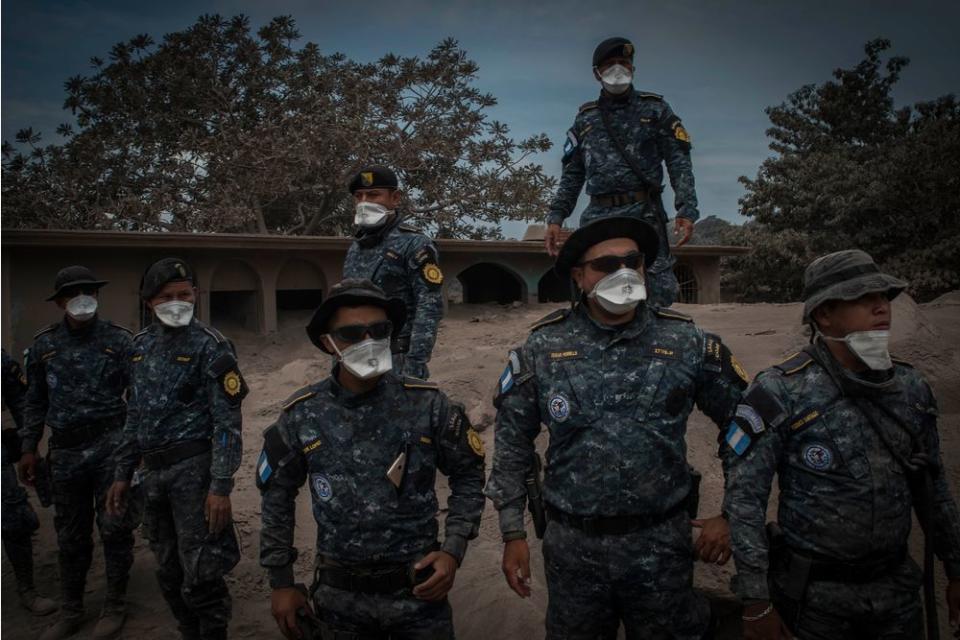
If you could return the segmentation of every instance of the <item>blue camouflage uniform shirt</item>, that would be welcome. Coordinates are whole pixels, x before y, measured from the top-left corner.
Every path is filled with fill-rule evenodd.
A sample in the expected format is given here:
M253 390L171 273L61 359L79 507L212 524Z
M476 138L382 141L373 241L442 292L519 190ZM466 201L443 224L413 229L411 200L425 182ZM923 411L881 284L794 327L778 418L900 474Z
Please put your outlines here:
M95 316L86 325L73 330L65 319L46 328L35 335L33 344L24 354L28 385L24 414L24 423L20 432L23 452L35 452L46 424L55 434L115 421L118 428L123 422L126 409L124 394L129 382L131 331Z
M430 359L437 335L438 326L443 314L442 288L443 276L439 266L438 252L433 242L417 230L402 223L402 217L398 215L382 228L366 232L356 238L348 250L343 269L344 278L367 278L383 289L387 296L402 299L408 312L406 322L397 338L400 343L408 343L405 359L410 365L405 364L404 373L418 377L425 377L425 365Z
M649 187L660 188L663 180L663 162L667 167L671 184L676 196L674 205L678 215L695 222L699 217L690 153L690 138L679 119L659 94L631 90L626 95L613 97L603 94L598 101L587 103L581 107L567 136L564 148L562 175L557 193L550 206L547 224L561 224L572 212L585 182L587 195L594 196L641 191ZM632 157L640 164L644 179L639 179L609 137L601 116L601 109L609 110L612 127ZM584 220L596 217L589 206L582 216Z
M502 533L522 531L526 491L524 480L542 423L550 430L543 491L545 501L562 512L579 516L661 515L680 505L691 489L685 442L687 418L695 404L717 424L726 424L734 413L745 382L741 369L717 336L700 331L687 316L639 305L635 319L617 329L596 323L581 303L572 311L560 311L537 324L523 347L513 352L500 383L494 461L487 492L499 511Z
M130 402L121 444L116 453L116 480L129 480L143 453L195 440L210 440L212 446L211 479L210 492L219 495L229 495L233 487L233 476L240 464L242 451L242 426L241 403L248 390L238 368L233 345L217 331L194 318L187 327L170 329L157 322L135 336L133 344Z
M316 552L343 564L406 562L430 550L437 540L437 498L434 487L437 469L449 477L450 490L442 549L461 561L469 540L476 537L483 508L484 458L483 446L460 406L451 402L433 383L385 374L372 391L357 395L343 388L335 379L335 375L297 392L284 408L279 420L265 432L263 452L258 463L257 476L262 496L261 565L270 570L273 588L293 585L295 499L301 485L308 482L317 526ZM406 468L399 488L388 479L387 472L402 451L406 456Z
M858 397L842 392L826 369L803 352L782 364L760 372L746 393L738 414L746 417L745 436L735 441L739 455L733 457L726 480L724 507L730 521L739 595L744 598L768 599L768 546L765 530L767 504L774 474L779 476L778 520L789 548L804 554L851 561L887 553L894 554L906 545L911 526L912 499L907 474L870 424L864 410L868 411L898 454L910 458L912 439L881 406L907 424L938 468L942 470L937 427L937 405L928 384L914 368L896 362L890 388ZM960 577L960 518L944 472L938 472L934 481L935 529L936 550L950 576ZM817 346L821 358L835 366L834 373L842 382L844 373L825 347Z

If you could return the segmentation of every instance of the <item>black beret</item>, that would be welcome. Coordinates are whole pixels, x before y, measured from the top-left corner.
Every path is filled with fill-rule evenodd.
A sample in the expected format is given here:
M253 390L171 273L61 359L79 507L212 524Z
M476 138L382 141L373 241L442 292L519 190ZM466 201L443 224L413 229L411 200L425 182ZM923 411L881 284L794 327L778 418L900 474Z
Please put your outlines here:
M47 298L48 302L54 300L63 293L63 290L77 286L81 286L94 287L98 289L108 283L108 281L97 279L91 270L83 266L77 265L66 267L60 270L55 278L54 287L54 293Z
M386 188L391 189L398 189L398 179L394 171L388 167L377 165L362 168L351 181L348 187L351 194L360 189Z
M151 300L167 283L179 281L188 281L195 286L196 282L194 272L188 263L180 258L172 257L167 257L156 262L148 268L141 281L140 294L142 300Z
M402 300L388 297L382 289L368 279L350 278L342 281L331 288L328 296L315 311L306 329L307 334L313 344L325 352L329 353L320 337L327 333L329 321L340 307L375 306L384 309L393 326L393 338L398 335L406 320L406 307Z
M645 267L649 268L656 258L659 246L659 239L655 229L648 223L637 218L622 216L615 216L600 219L578 229L564 242L558 255L554 270L563 278L568 277L571 269L588 249L598 243L609 239L624 237L632 239L637 243L639 250L644 256Z
M619 37L612 37L601 42L596 48L593 54L593 66L598 67L607 59L618 57L633 60L634 54L634 47L632 43L625 38Z

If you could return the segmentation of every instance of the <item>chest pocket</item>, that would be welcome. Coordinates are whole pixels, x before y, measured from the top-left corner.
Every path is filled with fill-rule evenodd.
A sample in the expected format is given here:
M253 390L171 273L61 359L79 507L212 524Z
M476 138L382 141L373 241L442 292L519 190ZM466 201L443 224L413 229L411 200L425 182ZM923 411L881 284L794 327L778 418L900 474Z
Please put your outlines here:
M381 255L381 259L375 275L375 282L391 297L398 297L405 298L405 291L408 286L404 255L397 250L392 248L384 248Z
M550 430L551 438L563 438L581 429L589 427L597 418L597 409L591 398L591 390L598 389L600 372L591 370L579 365L581 360L586 359L584 354L548 354L549 359L546 365L547 376L541 377L541 417ZM590 380L594 375L598 376L596 380Z
M88 395L99 391L98 384L109 364L107 354L90 350L81 352L70 352L58 351L46 356L41 356L46 384L51 398L69 402L77 394Z
M865 439L872 439L872 435L861 431L870 427L864 424L858 409L848 402L838 402L824 409L811 407L800 412L789 424L789 438L788 459L791 466L801 472L815 475L864 478L869 474L869 464L863 446Z
M322 434L319 437L304 443L303 449L307 462L307 480L311 494L311 500L315 516L334 523L341 522L352 522L356 515L358 492L357 481L354 474L350 448L340 447Z
M198 354L184 353L176 353L168 357L168 374L170 378L170 397L176 399L181 405L190 405L200 400L203 388L200 373L200 363Z
M636 389L636 407L633 418L642 423L649 422L658 417L667 409L665 399L669 393L661 388L668 386L665 380L668 367L679 366L678 362L667 357L659 357L655 355L646 357L641 360L638 368L641 372ZM659 397L664 400L658 403L653 402ZM689 388L689 384L684 388Z
M431 436L415 432L406 437L406 450L407 456L406 471L400 493L401 500L408 499L416 499L421 500L426 496L432 496L435 484L437 464L437 448L438 444Z

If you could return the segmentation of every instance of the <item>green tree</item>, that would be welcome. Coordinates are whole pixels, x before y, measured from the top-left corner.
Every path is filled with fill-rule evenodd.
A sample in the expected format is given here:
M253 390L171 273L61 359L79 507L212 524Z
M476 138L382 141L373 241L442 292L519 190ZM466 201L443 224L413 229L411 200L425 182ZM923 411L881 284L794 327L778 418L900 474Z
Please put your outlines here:
M67 80L65 106L75 117L75 125L60 127L65 144L41 146L38 133L24 129L14 145L5 144L3 170L4 224L25 227L156 229L304 234L338 234L351 230L352 203L344 185L362 165L373 162L395 166L408 193L407 207L415 224L441 237L499 237L501 221L541 218L555 182L530 158L552 146L544 133L521 140L512 139L508 126L487 115L497 99L473 86L479 69L453 39L442 41L423 58L386 55L372 63L355 62L338 53L324 55L316 44L294 45L301 38L291 17L277 17L254 33L246 16L226 18L204 15L187 30L165 35L160 44L144 34L113 47L107 61L94 57L91 75Z
M748 192L740 201L742 212L761 224L748 232L754 254L728 261L736 273L730 281L736 281L746 299L793 300L800 298L802 269L794 271L797 262L831 251L855 247L868 251L884 267L911 282L910 293L923 301L960 286L960 106L952 94L909 107L895 108L892 90L909 60L898 56L883 58L891 43L879 38L866 44L866 58L852 69L837 69L832 80L818 86L807 85L789 96L787 102L766 110L773 126L767 131L775 155L763 162L755 179L740 177ZM783 281L785 269L791 269L795 277ZM773 259L780 253L783 263L775 269Z

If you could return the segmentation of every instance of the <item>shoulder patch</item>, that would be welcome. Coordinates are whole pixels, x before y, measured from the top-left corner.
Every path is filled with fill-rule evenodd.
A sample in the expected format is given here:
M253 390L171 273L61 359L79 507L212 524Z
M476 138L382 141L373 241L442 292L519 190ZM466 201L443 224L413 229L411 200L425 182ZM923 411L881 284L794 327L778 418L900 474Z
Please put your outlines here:
M581 105L578 110L578 113L582 113L596 108L598 107L598 101L591 101Z
M127 333L132 335L133 333L130 329L122 325L116 323L112 321L107 321L107 325L108 324L113 327L121 330Z
M437 383L424 380L417 378L405 376L403 379L403 386L406 388L410 388L434 390L434 391L439 390Z
M149 333L150 329L148 326L147 328L143 329L140 331L134 334L133 339L134 340L136 340L144 336L148 333Z
M531 332L548 325L553 324L565 319L570 313L570 309L558 309L537 321L531 326L530 330Z
M809 354L804 351L800 351L779 364L773 366L784 375L791 375L803 369L814 361Z
M209 326L205 325L200 325L203 330L209 335L214 338L217 343L222 343L226 341L226 338L217 330Z
M654 306L653 310L656 316L662 318L678 320L692 323L694 319L690 316L667 308L663 309Z
M663 95L651 92L645 91L637 91L636 94L639 97L643 98L659 100L663 100Z
M36 339L45 334L52 331L57 327L59 323L54 323L49 325L41 330L34 334L33 338Z
M299 392L295 393L293 397L284 403L282 410L286 412L293 408L297 404L316 395L316 391L306 391L302 390Z
M405 223L401 223L397 225L397 229L405 232L412 233L422 233L421 230L409 224Z

